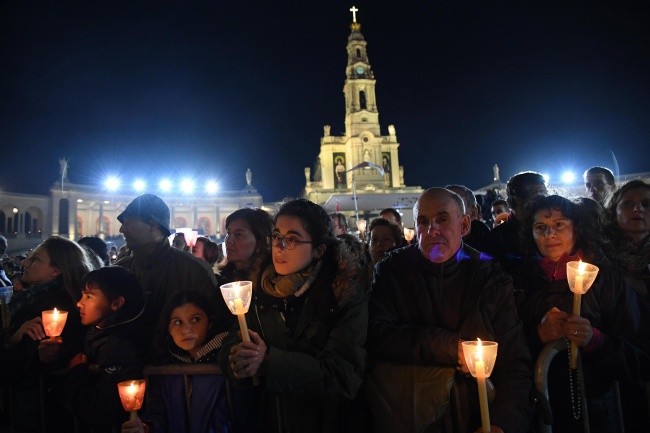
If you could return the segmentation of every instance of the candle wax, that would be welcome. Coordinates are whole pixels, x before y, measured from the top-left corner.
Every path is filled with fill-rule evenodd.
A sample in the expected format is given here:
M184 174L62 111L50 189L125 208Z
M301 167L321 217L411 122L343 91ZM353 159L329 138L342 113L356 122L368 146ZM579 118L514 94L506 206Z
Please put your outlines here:
M481 414L482 428L484 433L488 433L491 431L487 393L485 364L482 359L475 362L475 369L479 395L479 401Z

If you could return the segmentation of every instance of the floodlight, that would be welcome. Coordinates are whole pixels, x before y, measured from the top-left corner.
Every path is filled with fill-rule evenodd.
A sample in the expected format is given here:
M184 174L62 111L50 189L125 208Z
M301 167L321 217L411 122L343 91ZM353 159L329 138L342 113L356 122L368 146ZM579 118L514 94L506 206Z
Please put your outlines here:
M172 183L169 179L165 178L160 181L159 186L160 190L164 192L169 192L172 188Z
M562 177L561 178L564 183L569 184L573 183L574 182L576 177L574 172L569 171L565 171L562 175Z
M192 193L195 187L195 184L193 180L188 178L186 178L181 181L181 191L187 194Z
M114 191L118 190L121 184L121 180L118 177L114 176L110 176L105 180L104 184L106 189L110 191Z
M146 182L142 179L136 179L133 183L133 189L138 192L141 192L145 190L146 186Z
M218 190L218 184L217 182L213 180L208 180L205 185L205 189L208 194L215 194Z

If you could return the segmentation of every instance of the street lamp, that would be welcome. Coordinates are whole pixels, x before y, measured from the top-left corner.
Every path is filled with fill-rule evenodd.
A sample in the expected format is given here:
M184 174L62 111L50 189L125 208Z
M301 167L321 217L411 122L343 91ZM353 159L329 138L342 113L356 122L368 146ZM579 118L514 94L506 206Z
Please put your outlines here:
M356 221L359 221L359 217L357 200L356 189L356 185L354 171L359 169L368 167L373 168L379 172L383 177L384 173L384 169L370 162L366 161L365 160L345 172L352 172L352 187L353 197L355 208L355 213Z

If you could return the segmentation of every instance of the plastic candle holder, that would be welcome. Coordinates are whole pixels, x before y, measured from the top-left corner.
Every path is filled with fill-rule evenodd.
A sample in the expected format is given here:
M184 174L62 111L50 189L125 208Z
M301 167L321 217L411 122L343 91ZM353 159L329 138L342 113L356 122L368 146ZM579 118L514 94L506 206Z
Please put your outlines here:
M571 261L567 263L567 279L570 289L574 293L573 306L573 315L580 316L581 308L581 296L589 290L596 278L599 270L597 266L581 261ZM575 341L571 341L570 348L570 367L575 370L577 367L577 360L578 348Z
M198 231L194 230L189 230L184 232L185 239L187 244L190 249L195 245L198 238Z
M477 379L482 426L483 433L489 433L491 430L487 392L486 380L492 373L496 359L498 343L489 341L482 341L478 338L477 341L468 341L462 342L464 357L469 370L473 377Z
M474 340L462 342L464 355L469 371L473 377L478 377L477 373L477 363L482 360L483 366L483 373L484 377L490 377L493 370L497 355L498 342Z
M42 311L42 325L44 329L45 333L48 337L52 338L60 336L64 328L67 318L68 312L58 310L55 308L52 310L48 310Z
M239 323L243 341L250 341L245 315L248 311L250 305L252 294L252 281L238 281L236 282L228 283L220 286L221 292L225 302L232 313L236 315Z
M599 271L597 266L581 261L571 261L567 263L567 278L570 289L573 293L582 295L586 293L592 285L596 278Z
M129 380L118 383L118 392L123 408L127 411L131 413L131 419L135 419L137 416L137 412L142 406L144 399L146 384L146 380Z

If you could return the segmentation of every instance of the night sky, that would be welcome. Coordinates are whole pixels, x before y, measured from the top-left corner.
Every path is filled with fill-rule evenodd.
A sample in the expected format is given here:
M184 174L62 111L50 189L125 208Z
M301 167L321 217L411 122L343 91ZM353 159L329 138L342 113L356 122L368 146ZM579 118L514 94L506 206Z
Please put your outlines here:
M244 188L246 167L253 171L253 183L267 202L298 195L304 186L304 167L315 165L324 124L331 124L333 136L344 132L344 85L351 5L355 3L374 73L382 134L387 135L387 125L395 124L406 185L427 187L459 182L475 189L492 181L492 164L498 163L504 180L516 172L532 169L557 177L565 169L583 170L592 165L613 166L612 150L622 173L650 171L650 22L637 1L578 0L512 1L273 1L112 1L77 1L22 0L1 2L0 79L0 190L44 195L58 178L59 157L69 157L71 182L100 185L107 174L121 174L127 181L143 175L152 185L162 176L216 177L224 190Z

